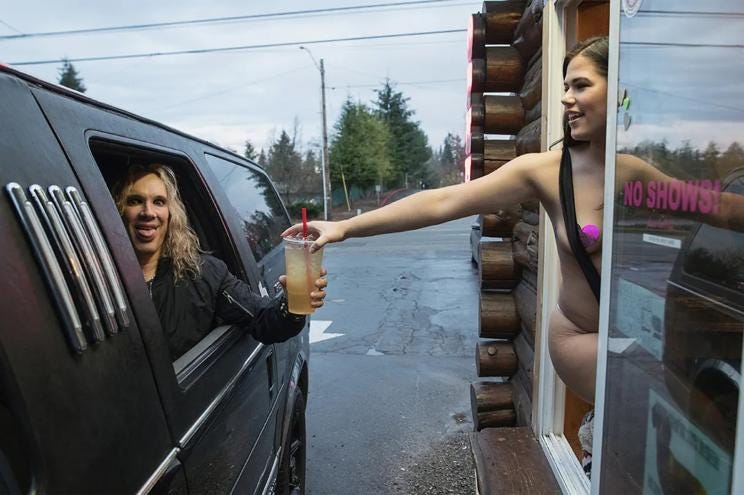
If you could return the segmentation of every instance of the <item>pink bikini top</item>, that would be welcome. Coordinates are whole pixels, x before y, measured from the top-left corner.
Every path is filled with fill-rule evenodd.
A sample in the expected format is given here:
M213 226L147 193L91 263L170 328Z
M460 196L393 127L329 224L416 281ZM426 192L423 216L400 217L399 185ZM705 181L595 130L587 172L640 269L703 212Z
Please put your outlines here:
M593 224L588 224L580 228L580 238L582 243L585 248L589 248L599 241L601 234L599 227Z

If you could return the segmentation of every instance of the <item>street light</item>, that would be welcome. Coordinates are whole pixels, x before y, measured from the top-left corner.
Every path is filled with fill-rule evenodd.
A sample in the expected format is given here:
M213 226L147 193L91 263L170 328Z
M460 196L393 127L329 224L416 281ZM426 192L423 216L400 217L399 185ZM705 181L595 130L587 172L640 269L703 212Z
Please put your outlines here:
M325 77L324 62L321 57L320 64L317 63L310 50L303 46L298 47L307 52L318 70L320 71L321 81L321 97L322 131L321 171L323 186L323 200L324 220L328 220L330 215L331 203L331 196L330 175L326 170L329 165L327 129L326 118Z

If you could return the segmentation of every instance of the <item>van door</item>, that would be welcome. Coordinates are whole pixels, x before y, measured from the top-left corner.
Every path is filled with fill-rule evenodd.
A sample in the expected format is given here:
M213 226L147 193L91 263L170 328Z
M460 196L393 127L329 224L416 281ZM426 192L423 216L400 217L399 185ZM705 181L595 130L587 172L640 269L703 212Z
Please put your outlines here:
M279 276L285 273L285 262L281 233L291 226L286 209L271 182L264 172L225 156L220 156L215 152L204 154L207 163L219 187L225 193L227 206L222 207L233 209L235 215L242 220L241 234L250 248L257 265L262 286L268 295L275 296L281 288L278 282ZM294 340L274 345L277 349L277 366L279 383L283 385L290 372L290 356L295 356L299 348Z
M212 172L214 183L213 190L221 190L225 197L219 201L223 211L231 211L232 215L242 220L242 228L239 232L250 248L259 270L261 289L273 298L281 289L277 278L285 272L283 248L281 234L290 224L286 209L265 173L225 154L220 156L217 151L211 150L204 154L208 167ZM274 344L274 371L272 393L275 426L282 427L288 392L288 383L295 359L301 351L305 335L301 334L298 338ZM282 440L282 428L276 428L274 436L274 448L279 450ZM264 448L268 449L270 440L267 435L265 439L266 444Z
M4 189L0 203L0 290L0 316L0 453L12 470L16 486L23 492L78 493L134 493L157 482L158 467L174 469L177 464L163 461L173 460L174 446L163 412L131 302L126 292L119 293L113 317L104 305L103 293L117 290L107 276L94 281L89 275L100 253L87 246L65 245L77 254L79 279L64 271L72 258L59 242L63 232L72 243L82 240L70 227L89 228L73 204L63 212L52 203L36 203L34 199L56 186L71 201L67 188L84 191L25 82L11 75L0 73L0 110L5 122L0 137L0 183ZM109 237L102 250L116 257L119 246ZM77 297L88 282L88 299Z
M261 345L240 328L227 326L206 329L201 340L181 356L172 356L128 237L107 187L123 175L129 163L164 163L175 170L190 221L207 249L227 263L231 272L248 283L258 293L256 268L247 247L232 241L228 226L238 220L221 217L213 197L193 159L194 149L200 143L162 127L114 112L105 112L91 105L70 105L66 99L40 90L36 95L78 174L83 188L91 201L96 207L100 222L109 226L109 241L120 244L115 261L121 268L125 285L130 295L172 434L180 450L179 455L186 469L190 491L197 493L222 493L231 491L242 473L249 469L254 474L246 491L251 493L265 482L275 456L271 442L267 450L262 448L264 435L274 433L272 408L273 366L273 347Z

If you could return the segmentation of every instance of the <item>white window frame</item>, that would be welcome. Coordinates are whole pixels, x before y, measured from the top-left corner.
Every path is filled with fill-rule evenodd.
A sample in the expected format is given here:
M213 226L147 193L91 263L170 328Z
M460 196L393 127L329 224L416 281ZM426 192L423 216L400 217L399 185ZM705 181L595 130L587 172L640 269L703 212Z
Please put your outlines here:
M550 316L556 304L560 278L558 254L552 225L542 205L540 211L540 246L539 268L540 306L538 310L539 332L539 343L536 355L539 380L537 404L533 422L533 428L563 494L589 495L590 483L563 432L565 405L565 386L554 370L548 351L548 331ZM574 29L576 8L581 0L557 0L546 2L543 13L543 115L542 130L544 149L563 137L562 122L563 111L561 102L563 83L562 66L565 53L566 40L575 38ZM567 32L567 26L571 26L571 33Z
M557 302L559 279L559 263L553 227L544 209L540 207L540 266L539 271L541 292L539 312L539 344L536 364L539 378L537 405L533 415L533 429L563 493L585 495L598 493L601 460L602 434L594 434L592 483L588 480L563 431L565 407L565 386L555 372L548 352L548 330L550 315ZM546 2L543 14L543 93L544 110L542 128L545 148L563 137L562 120L563 111L561 102L563 82L562 67L567 40L575 40L576 12L581 0L556 0ZM618 62L619 0L610 0L610 63L608 81L607 144L606 148L604 225L612 225L614 200L615 142ZM594 426L595 432L601 432L604 406L608 326L609 284L603 284L601 294L598 355ZM612 229L605 229L603 236L603 273L608 274L611 266Z
M612 277L612 262L614 207L616 198L615 191L617 116L619 85L619 58L620 0L610 0L609 33L607 126L606 133L604 209L603 223L602 272L604 280L610 281ZM601 433L593 435L592 455L592 483L591 495L599 495L602 460L602 447L606 381L607 371L607 356L609 337L609 311L611 288L611 283L603 283L600 289L600 303L597 368L596 378L594 431Z

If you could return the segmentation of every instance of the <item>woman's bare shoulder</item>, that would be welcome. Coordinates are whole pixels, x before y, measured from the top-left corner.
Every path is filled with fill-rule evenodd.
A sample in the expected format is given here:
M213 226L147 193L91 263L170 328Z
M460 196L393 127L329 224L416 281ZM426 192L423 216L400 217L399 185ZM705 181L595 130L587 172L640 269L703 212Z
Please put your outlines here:
M561 155L561 150L544 151L546 152L523 154L515 160L520 160L520 166L524 167L525 172L527 172L530 179L538 188L543 190L553 184L556 180L560 165Z
M543 167L548 166L558 166L560 163L562 150L550 150L545 152L533 153L528 153L515 158L527 166Z

